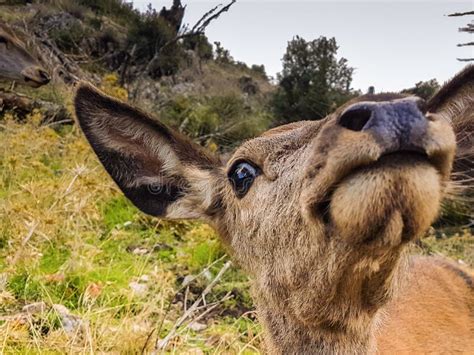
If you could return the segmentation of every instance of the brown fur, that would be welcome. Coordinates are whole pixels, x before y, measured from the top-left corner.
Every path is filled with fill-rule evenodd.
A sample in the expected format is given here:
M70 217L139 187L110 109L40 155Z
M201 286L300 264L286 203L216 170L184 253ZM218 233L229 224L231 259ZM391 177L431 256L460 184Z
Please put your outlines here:
M455 151L456 136L472 134L463 128L471 126L473 105L470 99L474 66L468 68L460 84L441 91L440 105L431 104L426 114L427 130L421 140L426 156L399 151L388 155L384 141L367 131L351 131L340 124L341 114L357 102L391 102L403 97L397 94L362 97L345 105L322 121L300 122L273 129L239 147L225 165L204 153L178 134L140 112L101 94L88 85L81 86L75 99L79 123L104 166L127 196L146 212L166 218L198 218L206 221L217 229L235 260L252 276L254 297L266 334L269 353L337 353L469 351L473 349L474 303L471 275L454 264L431 258L408 259L405 254L408 243L424 233L436 217L450 177ZM244 159L262 170L245 196L238 198L227 178L231 166ZM155 183L161 183L157 192Z
M34 87L38 87L47 84L50 80L49 76L46 72L40 65L36 59L26 50L24 45L10 28L0 22L0 80L9 80Z

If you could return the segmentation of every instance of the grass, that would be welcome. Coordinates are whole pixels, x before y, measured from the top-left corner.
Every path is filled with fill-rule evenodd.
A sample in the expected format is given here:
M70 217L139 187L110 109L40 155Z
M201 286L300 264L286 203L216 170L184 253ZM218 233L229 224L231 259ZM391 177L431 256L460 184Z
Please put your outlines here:
M164 337L183 312L184 296L181 285L186 276L197 275L210 264L216 263L209 271L190 284L186 294L188 306L199 295L227 258L212 229L205 224L164 222L144 216L124 198L102 169L85 141L74 126L58 130L38 126L33 123L19 124L6 117L0 129L0 197L0 267L3 271L0 278L0 345L8 353L107 352L138 353L144 348L151 350L157 336ZM169 345L168 351L172 353L256 353L261 345L261 327L256 323L248 288L248 278L233 267L207 297L208 302L219 301L228 291L234 296L202 320L207 325L204 330L182 329ZM445 255L474 266L474 238L467 232L450 236L434 233L423 241L418 252ZM43 301L48 305L62 304L86 324L73 334L64 331L59 315L51 309L29 318L22 318L22 306ZM144 285L142 294L135 292L130 285Z
M74 125L55 129L39 125L40 119L34 115L25 123L19 124L8 114L0 120L0 283L0 349L6 353L88 353L92 352L135 353L152 350L156 339L165 337L186 308L193 303L228 259L214 231L205 224L185 222L175 223L162 221L145 216L127 201L101 167L86 141ZM232 266L206 298L209 303L218 302L228 294L233 295L199 321L202 329L185 326L180 328L166 349L167 353L209 354L218 353L259 353L262 346L262 329L256 321L250 296L248 277ZM424 254L442 254L474 267L474 239L469 231L447 234L434 230L412 251ZM37 305L44 301L45 309L26 316L23 306ZM66 319L53 304L66 306L70 313ZM184 290L183 282L199 274ZM67 92L54 93L69 102ZM45 90L41 95L52 95ZM70 329L68 322L76 325Z
M103 171L86 142L74 127L55 130L30 123L19 124L5 117L0 126L0 269L0 346L6 353L108 352L138 353L144 348L151 350L158 335L163 337L183 312L183 290L179 291L186 276L197 275L211 263L215 263L208 272L191 283L186 294L189 303L196 299L227 258L212 229L206 225L195 223L172 223L146 217L127 201ZM208 302L218 301L229 291L234 296L205 317L206 330L185 329L169 344L168 351L179 353L200 350L207 352L256 352L260 342L261 329L255 322L248 290L248 278L237 269L231 268L207 298ZM86 325L73 334L66 332L58 315L48 307L55 304L64 305ZM49 309L30 318L23 317L22 307L36 302L45 302ZM142 285L140 293L131 286Z

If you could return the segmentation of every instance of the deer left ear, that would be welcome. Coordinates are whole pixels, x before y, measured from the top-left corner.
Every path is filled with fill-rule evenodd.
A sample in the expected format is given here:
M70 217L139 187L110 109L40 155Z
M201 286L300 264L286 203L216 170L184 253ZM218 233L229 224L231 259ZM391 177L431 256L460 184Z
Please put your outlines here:
M427 104L427 112L439 115L450 122L456 135L457 147L457 151L454 166L454 172L466 176L472 176L474 169L474 69L474 65L469 65L442 87Z
M104 167L126 196L139 208L146 213L156 216L173 219L209 219L213 206L219 199L220 165L219 159L195 144L186 137L168 127L146 114L124 103L107 96L88 84L81 84L76 93L75 104L77 118L86 137Z
M473 110L474 102L474 65L469 65L449 81L430 99L427 105L427 108L429 112L441 114L446 118L450 119L455 127L459 124L458 120L462 119L464 120L474 114Z

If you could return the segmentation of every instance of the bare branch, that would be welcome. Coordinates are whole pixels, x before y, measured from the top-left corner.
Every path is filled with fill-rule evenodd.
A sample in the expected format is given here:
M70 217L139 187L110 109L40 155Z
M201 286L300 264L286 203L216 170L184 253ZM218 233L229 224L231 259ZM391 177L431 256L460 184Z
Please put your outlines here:
M198 310L203 307L200 307L201 303L206 304L205 299L206 295L209 294L212 289L222 277L232 264L231 261L227 261L215 277L203 291L198 299L194 302L192 306L188 308L182 316L177 320L168 334L162 339L158 339L155 346L155 351L157 351L165 349L170 340L176 335L177 331L181 325ZM201 318L204 314L209 312L209 309L202 314L197 318ZM214 303L209 305L210 307L215 308L216 304ZM230 295L227 295L223 298L225 299ZM222 300L218 302L219 304Z
M158 60L160 55L166 48L182 39L187 38L203 35L207 27L211 22L219 17L222 13L227 12L230 8L237 0L232 0L229 4L223 7L217 12L217 8L221 6L220 4L203 15L192 28L190 32L182 33L176 36L172 39L167 42L158 49L152 59L149 61L145 70L145 73L149 73L154 64Z
M458 12L446 15L449 17L456 17L470 15L474 15L474 11L470 11L466 12Z
M211 22L219 17L222 13L227 12L230 8L237 0L232 0L229 4L223 7L217 12L211 16L210 16L197 28L197 32L199 32L204 33L204 32L206 28Z
M218 5L207 12L197 21L193 27L192 26L191 32L196 32L197 29L204 20L215 12L222 4L220 4Z
M215 12L221 5L217 6L206 13L200 18L192 28L190 32L186 32L178 35L169 41L164 44L158 51L158 55L167 47L177 42L182 39L196 36L203 35L206 29L212 21L218 18L222 13L227 12L230 8L237 0L232 0L229 4L223 7L219 11Z
M457 47L472 46L474 45L474 42L469 42L465 43L457 44Z

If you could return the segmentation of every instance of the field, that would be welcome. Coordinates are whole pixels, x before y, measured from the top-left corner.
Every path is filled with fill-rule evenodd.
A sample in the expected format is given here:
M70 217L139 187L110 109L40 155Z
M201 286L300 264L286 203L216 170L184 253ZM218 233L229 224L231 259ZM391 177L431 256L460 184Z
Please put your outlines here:
M179 324L181 318L229 260L211 228L204 224L184 222L172 223L144 216L126 200L100 166L84 138L75 126L53 127L38 126L38 117L32 114L26 123L17 123L7 115L0 124L0 270L0 344L5 353L94 352L119 352L133 353L153 349L157 338L164 339L171 331L173 335L166 347L166 353L258 353L261 343L261 333L249 294L249 280L235 265L226 270L206 296L206 305L200 303L196 312ZM442 254L474 266L474 245L472 236L466 231L447 236L432 229L431 234L413 252Z
M46 39L57 46L55 53L43 46L46 67L53 74L51 84L37 89L20 87L15 90L41 102L41 108L20 116L16 107L5 110L0 96L0 354L124 353L209 354L247 354L262 353L263 335L252 300L249 277L233 264L212 228L199 222L170 222L144 215L125 198L104 170L77 126L73 122L73 86L59 75L60 58L73 65L81 79L90 81L108 94L134 103L142 109L160 113L163 122L175 126L209 149L227 153L243 141L279 123L272 108L272 98L279 86L266 75L264 66L251 66L234 60L226 49L213 47L204 36L206 46L192 50L179 43L168 59L169 63L182 62L178 72L158 78L148 76L148 63L134 49L125 46L128 35L136 43L139 33L144 43L168 42L168 30L155 33L146 26L160 30L163 23L157 14L137 14L122 0L59 0L37 1L25 7L27 0L11 0L14 5L0 9L0 20L25 29L24 37L28 45L40 43L32 34L42 28L41 21L53 21ZM411 253L449 257L461 264L474 267L474 242L471 215L464 210L472 200L468 196L462 210L453 203L444 211L451 223L439 222L412 248ZM104 58L112 58L109 47L121 54L126 49L136 56L132 72L139 80L122 81L118 69L128 68L104 62ZM61 109L68 122L64 124L45 120L45 103ZM332 92L327 96L335 102L323 103L326 110L361 92L350 89L341 93ZM287 102L292 107L305 103L308 93L294 95L304 102ZM87 37L90 48L82 53L82 40ZM0 84L1 94L9 90L11 83ZM309 106L321 100L318 96L307 102ZM312 45L328 43L319 38ZM204 56L206 47L210 56Z

